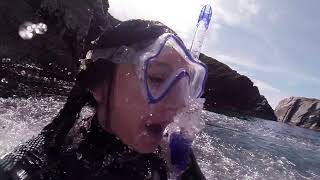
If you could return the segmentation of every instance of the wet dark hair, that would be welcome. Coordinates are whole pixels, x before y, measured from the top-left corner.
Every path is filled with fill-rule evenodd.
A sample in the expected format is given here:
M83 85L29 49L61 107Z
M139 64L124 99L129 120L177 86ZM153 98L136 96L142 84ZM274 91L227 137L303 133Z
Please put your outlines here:
M84 106L88 105L96 108L97 103L88 89L94 89L99 83L105 82L110 85L108 91L108 95L110 96L112 89L112 82L116 65L110 61L106 60L99 60L89 65L87 69L82 71L78 74L76 82L69 95L66 103L59 113L50 124L49 124L43 129L42 133L46 133L45 137L47 137L46 144L51 147L58 148L63 147L66 136L79 117L79 114ZM128 46L145 42L150 41L155 39L164 33L169 33L176 34L175 32L163 24L157 21L135 20L122 22L115 27L105 32L97 39L93 45L89 46L89 49L102 48L110 48L119 47L124 45Z

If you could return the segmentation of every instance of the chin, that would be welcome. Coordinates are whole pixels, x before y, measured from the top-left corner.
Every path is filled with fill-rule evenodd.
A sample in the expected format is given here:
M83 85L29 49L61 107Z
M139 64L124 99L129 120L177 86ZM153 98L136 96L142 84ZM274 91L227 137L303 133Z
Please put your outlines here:
M159 143L154 143L152 144L141 144L140 146L136 147L134 147L135 151L140 152L138 153L145 154L152 153L156 151L159 145Z

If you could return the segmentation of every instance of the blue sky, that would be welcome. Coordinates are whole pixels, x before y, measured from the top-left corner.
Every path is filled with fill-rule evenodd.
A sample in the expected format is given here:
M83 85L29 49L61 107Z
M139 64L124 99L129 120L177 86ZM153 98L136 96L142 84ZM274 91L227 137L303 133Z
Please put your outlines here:
M199 13L203 5L209 3L213 8L214 15L205 40L202 51L206 54L223 62L240 73L247 76L251 79L274 108L281 99L292 96L300 96L320 99L320 35L320 11L318 10L320 6L320 1L316 0L310 0L306 1L298 0L217 0L213 1L205 0L138 0L133 1L117 0L109 0L110 8L110 13L115 17L121 20L135 19L136 18L158 20L164 23L176 31L188 45L190 45Z

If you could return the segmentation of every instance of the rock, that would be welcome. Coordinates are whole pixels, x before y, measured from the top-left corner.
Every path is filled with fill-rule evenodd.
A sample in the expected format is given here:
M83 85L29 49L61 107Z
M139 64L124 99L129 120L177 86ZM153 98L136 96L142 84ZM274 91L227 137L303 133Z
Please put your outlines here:
M0 59L10 57L16 63L32 63L43 69L43 75L60 77L58 78L71 80L74 76L65 76L70 72L77 72L78 68L78 60L85 52L91 41L96 39L101 32L116 25L118 21L108 14L108 9L109 5L107 0L18 0L0 1ZM38 35L30 40L24 40L18 35L19 27L26 22L30 22L36 24L41 22L47 25L47 32L43 35ZM56 66L49 66L48 63L52 63Z
M0 83L0 97L7 97L11 95L24 96L28 96L36 93L43 94L53 94L66 95L69 91L79 66L79 58L84 56L91 42L97 38L103 31L113 27L120 22L112 17L108 12L108 0L11 0L9 1L0 1L0 15L1 19L0 24L2 28L0 30L0 60L3 59L6 61L0 61L0 79L5 78L7 83ZM251 116L274 120L276 119L272 109L265 98L261 96L258 90L248 78L239 74L227 66L215 60L204 55L201 55L201 59L209 65L209 76L206 90L204 96L207 100L206 105L207 110L240 117ZM18 34L19 27L26 22L39 23L46 23L48 30L44 35L38 35L30 40L23 40ZM10 57L10 61L6 60Z
M289 97L291 98L287 98L280 101L275 110L275 113L277 117L278 121L302 127L316 130L320 131L320 100L301 97Z
M103 31L114 26L120 22L113 18L108 12L109 5L107 0L9 0L9 1L0 1L0 79L4 79L6 83L0 83L0 97L7 97L16 95L20 97L26 97L30 95L47 94L51 94L66 95L70 89L70 85L78 71L79 63L78 59L85 54L91 42L97 38ZM38 35L29 40L23 40L18 33L20 26L26 22L30 22L34 24L43 23L47 25L47 32L42 35Z
M210 111L239 117L248 116L256 117L276 121L276 117L273 110L265 98L265 97L260 94L258 89L248 77L239 74L228 66L214 59L203 54L200 54L200 59L208 65L209 73L205 91L204 96L206 99L205 108Z

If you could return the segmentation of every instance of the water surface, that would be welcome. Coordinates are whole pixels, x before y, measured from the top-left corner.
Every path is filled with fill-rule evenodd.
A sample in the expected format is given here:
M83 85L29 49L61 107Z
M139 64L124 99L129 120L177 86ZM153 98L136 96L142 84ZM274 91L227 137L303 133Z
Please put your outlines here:
M202 170L208 179L314 179L320 179L320 133L315 131L292 126L286 124L259 119L243 120L213 113L205 111L202 115L206 122L206 126L196 139L194 147L197 158ZM0 98L0 156L12 150L17 144L21 143L34 136L56 115L67 98L56 95L51 97L25 98Z

